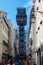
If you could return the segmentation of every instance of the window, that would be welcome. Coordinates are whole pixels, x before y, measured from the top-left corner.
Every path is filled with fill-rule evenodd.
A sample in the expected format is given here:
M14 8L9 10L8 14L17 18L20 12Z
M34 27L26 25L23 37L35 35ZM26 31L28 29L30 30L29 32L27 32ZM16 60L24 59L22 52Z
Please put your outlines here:
M39 8L40 7L37 7L37 11Z
M41 0L38 1L40 2Z
M41 27L38 27L38 31L40 28Z
M42 24L42 21L39 23Z
M32 45L33 44L33 40L31 38L31 42L30 45Z
M38 34L38 31L35 33Z
M7 52L7 50L4 51Z

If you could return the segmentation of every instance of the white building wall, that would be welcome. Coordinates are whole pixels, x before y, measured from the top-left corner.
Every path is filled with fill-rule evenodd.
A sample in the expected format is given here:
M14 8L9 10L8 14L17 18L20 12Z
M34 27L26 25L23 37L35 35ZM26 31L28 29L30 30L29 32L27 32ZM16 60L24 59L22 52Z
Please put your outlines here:
M33 30L31 35L32 35L33 42L32 49L33 47L35 51L36 50L41 46L42 43L43 45L43 0L40 0L40 3L39 0L34 0L34 14L36 18L35 20L35 24L33 24L33 27L31 24L32 30ZM37 63L37 53L35 56L36 61ZM39 23L42 21L42 24ZM38 29L39 27L39 31Z
M42 26L40 25L40 22L41 22L43 17L42 17L42 13L41 12L43 12L43 4L42 3L43 3L43 1L42 0L40 0L40 2L38 0L36 0L34 7L35 6L34 9L35 9L35 17L36 17L36 20L35 20L35 32L38 32L38 34L35 33L36 40L37 39L35 43L38 44L36 45L37 48L36 49L40 46L40 36L42 32L42 28L41 28ZM40 27L40 30L38 30L38 27ZM37 7L38 7L38 10L37 10ZM40 31L41 30L41 31Z
M0 61L2 61L2 54L3 56L2 52L3 53L7 54L8 48L3 42L3 39L8 45L8 29L7 24L6 26L7 20L5 24L5 22L3 18L4 17L5 19L6 13L2 11L0 11Z
M9 31L9 55L14 57L15 56L14 45L14 41L15 37L14 39L15 35L15 32L13 26L11 24Z

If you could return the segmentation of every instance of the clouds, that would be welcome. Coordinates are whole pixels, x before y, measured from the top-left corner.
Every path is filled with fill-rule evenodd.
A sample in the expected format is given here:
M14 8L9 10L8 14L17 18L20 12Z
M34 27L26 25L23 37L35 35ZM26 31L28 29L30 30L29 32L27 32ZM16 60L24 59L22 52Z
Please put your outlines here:
M33 5L32 1L29 1L25 3L24 6L24 7L28 8L26 7L32 6L33 6Z
M32 0L27 1L24 5L25 8L26 6L26 8L30 6L33 6Z
M29 14L31 9L34 4L33 4L32 0L28 0L23 6L24 7L27 9L27 16Z
M29 0L22 6L26 8L27 12L27 24L26 28L30 28L29 27L30 23L29 25L30 19L30 11L33 5L34 5L32 1L33 0Z

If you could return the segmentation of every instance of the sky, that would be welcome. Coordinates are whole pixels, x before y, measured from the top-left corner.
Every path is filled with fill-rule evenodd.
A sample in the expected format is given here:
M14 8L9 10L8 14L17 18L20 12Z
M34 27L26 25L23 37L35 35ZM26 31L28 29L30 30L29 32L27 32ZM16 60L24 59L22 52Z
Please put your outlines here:
M29 28L30 16L30 11L33 5L32 0L0 0L0 10L2 10L6 12L7 12L7 18L12 22L14 27L17 28L18 27L16 21L17 8L20 7L25 7L26 8L27 18L27 26L26 24L25 29L28 29Z

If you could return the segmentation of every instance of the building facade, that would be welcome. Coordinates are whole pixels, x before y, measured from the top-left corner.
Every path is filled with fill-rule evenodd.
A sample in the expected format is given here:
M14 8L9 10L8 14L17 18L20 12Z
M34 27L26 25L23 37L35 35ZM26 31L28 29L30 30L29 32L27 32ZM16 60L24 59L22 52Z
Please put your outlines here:
M35 20L34 9L34 5L33 7L30 14L30 26L29 30L30 28L29 33L30 31L29 36L30 47L32 50L32 62L35 62L36 61L35 57L36 59L36 51L35 38Z
M6 13L2 11L0 11L0 60L1 62L3 58L4 61L4 58L9 59L7 58L8 56L8 34L9 28L7 22L5 18L6 17Z
M43 60L42 62L43 56L43 47L42 49L43 45L43 3L42 5L43 1L43 0L33 0L34 5L31 11L32 14L30 15L31 17L31 21L30 19L31 23L30 21L31 25L30 23L31 29L30 27L31 32L30 30L30 36L32 40L32 47L34 55L33 56L37 65L40 64L38 65L42 65L43 63L42 64Z
M15 30L12 23L8 20L9 30L8 36L9 42L8 40L9 46L9 54L11 57L15 57L14 45L15 39Z
M14 57L14 31L13 24L12 26L10 21L10 26L8 21L7 18L7 13L2 11L0 11L0 62L6 62L4 63L8 62L9 58L9 55L12 54L10 55ZM10 51L10 53L8 52Z

